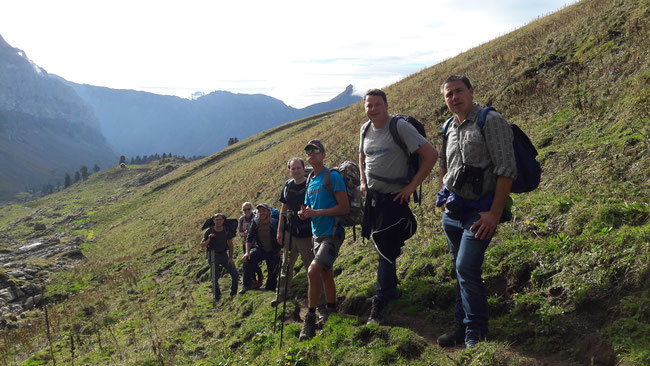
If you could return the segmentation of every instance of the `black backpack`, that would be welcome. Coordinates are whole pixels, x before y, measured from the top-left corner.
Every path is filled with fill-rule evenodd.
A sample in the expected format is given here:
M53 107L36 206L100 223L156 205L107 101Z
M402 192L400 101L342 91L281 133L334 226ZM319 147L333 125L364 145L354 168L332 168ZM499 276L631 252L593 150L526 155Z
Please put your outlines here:
M421 156L416 153L409 153L408 149L402 138L399 135L397 128L397 122L399 119L403 119L414 127L422 136L426 138L426 131L424 125L418 120L411 116L403 114L395 114L389 122L389 131L394 141L402 150L406 154L408 163L408 172L406 177L392 179L373 175L369 175L370 178L389 183L402 184L409 184L419 170L421 162ZM422 198L422 185L420 185L420 192L418 196L417 190L413 192L414 203L420 203ZM363 127L362 139L364 139L371 122L369 120Z
M540 163L535 160L538 153L528 136L515 124L509 124L513 133L513 148L518 172L518 176L513 182L511 189L511 193L521 193L533 191L539 186L541 179L541 168ZM486 107L481 110L478 118L477 123L482 132L486 121L487 114L491 111L497 111L492 107ZM442 129L443 135L443 140L447 139L447 131L449 124L453 121L453 117L445 122Z
M227 233L226 237L230 239L235 237L237 232L238 223L238 219L230 219L226 218L224 224ZM206 220L200 230L204 230L215 225L212 217L211 217Z

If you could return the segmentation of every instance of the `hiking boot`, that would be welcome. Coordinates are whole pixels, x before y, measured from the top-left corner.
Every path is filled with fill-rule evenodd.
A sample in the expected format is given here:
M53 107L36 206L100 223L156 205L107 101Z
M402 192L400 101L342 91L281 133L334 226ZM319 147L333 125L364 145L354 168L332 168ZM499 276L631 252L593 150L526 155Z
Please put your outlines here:
M442 347L449 347L454 346L465 343L465 326L457 324L452 331L444 334L437 339L438 344Z
M299 337L299 341L307 340L312 338L315 336L316 326L316 314L308 312L305 316L304 321Z
M316 324L318 330L319 329L323 329L324 323L328 321L329 315L333 313L336 313L336 309L331 309L324 305L321 305L317 307L318 316L318 320Z
M239 292L239 294L242 294L246 293L249 289L250 291L250 287L248 287L244 286Z
M371 310L370 315L367 322L368 325L375 324L379 325L383 324L384 320L383 312L386 305L385 301L382 301L375 297L373 297L372 302L372 306Z

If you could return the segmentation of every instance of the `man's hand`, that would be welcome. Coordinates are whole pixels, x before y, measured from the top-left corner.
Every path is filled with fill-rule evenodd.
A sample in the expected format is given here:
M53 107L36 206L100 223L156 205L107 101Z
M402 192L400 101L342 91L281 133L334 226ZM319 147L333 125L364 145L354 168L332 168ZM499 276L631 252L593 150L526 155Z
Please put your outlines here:
M229 260L229 265L234 266L235 266L234 261L232 257L230 257Z
M500 220L500 218L490 212L479 212L480 219L475 222L470 228L470 231L474 232L476 230L474 237L481 240L487 239L492 237Z
M398 201L398 199L400 203L408 203L410 198L410 197L417 187L415 188L410 188L410 185L408 185L403 188L399 190L392 192L391 193L396 195L393 201Z
M300 219L304 220L308 218L312 218L317 216L317 215L316 211L311 208L312 207L306 206L308 207L303 207L298 213L298 217L299 215Z
M249 260L249 254L247 253L245 254L244 255L242 259L245 263L246 262Z
M367 191L367 186L366 182L362 181L360 184L360 191L362 196L365 197L366 197Z
M282 231L278 230L277 237L277 241L280 246L283 246L283 235Z

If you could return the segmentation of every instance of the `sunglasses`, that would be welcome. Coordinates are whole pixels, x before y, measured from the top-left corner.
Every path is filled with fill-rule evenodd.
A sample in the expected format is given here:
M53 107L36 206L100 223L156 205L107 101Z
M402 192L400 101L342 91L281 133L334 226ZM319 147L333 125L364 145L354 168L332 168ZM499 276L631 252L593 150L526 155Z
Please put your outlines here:
M308 155L315 154L320 154L322 152L321 149L314 147L309 147L305 149L305 153Z
M244 208L241 210L245 211L249 211L253 208Z

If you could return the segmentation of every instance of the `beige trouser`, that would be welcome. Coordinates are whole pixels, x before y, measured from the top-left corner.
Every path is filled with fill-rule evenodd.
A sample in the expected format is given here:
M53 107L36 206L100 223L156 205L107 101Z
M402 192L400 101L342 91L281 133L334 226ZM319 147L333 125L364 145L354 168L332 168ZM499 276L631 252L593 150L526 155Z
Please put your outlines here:
M305 270L308 271L309 266L314 258L312 239L311 237L304 238L300 238L293 236L291 240L292 247L290 252L290 256L288 259L288 251L290 236L289 232L285 230L283 237L283 252L282 267L279 284L278 283L279 289L278 301L283 301L285 297L285 289L286 287L290 295L290 284L293 277L294 267L299 254L301 256ZM285 282L287 279L288 275L289 286L285 286Z

